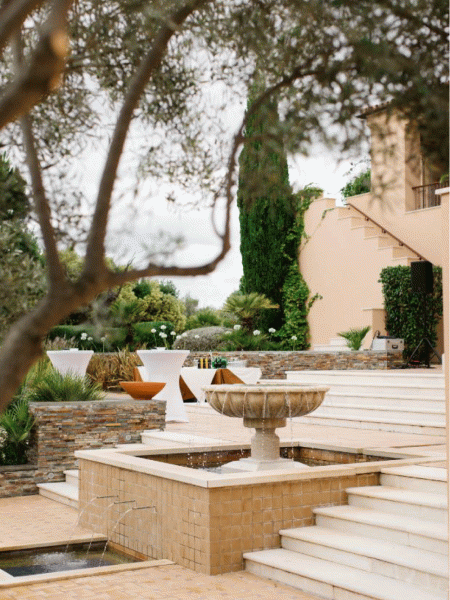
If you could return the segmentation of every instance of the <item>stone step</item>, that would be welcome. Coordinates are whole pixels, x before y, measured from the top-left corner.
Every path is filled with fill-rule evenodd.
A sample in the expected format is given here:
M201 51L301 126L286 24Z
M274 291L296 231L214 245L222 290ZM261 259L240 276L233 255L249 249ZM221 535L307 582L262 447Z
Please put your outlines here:
M79 470L77 469L72 469L64 471L65 479L66 483L78 487L79 483Z
M404 489L415 490L419 492L426 491L446 495L447 493L447 471L445 468L421 466L412 466L381 468L380 480L381 484Z
M313 526L280 531L281 539L281 544L283 548L309 556L331 561L343 565L359 569L364 572L374 573L406 582L410 584L432 590L445 591L448 587L448 565L447 556L414 548L407 547L387 541L347 534L318 526Z
M340 337L335 337L337 338L331 338L329 341L329 345L332 346L339 346L339 347L344 345L346 348L346 341L344 338Z
M440 392L445 398L445 386L444 375L439 372L435 373L430 368L430 373L416 372L413 368L403 370L314 370L286 371L287 380L296 380L302 382L316 384L325 384L331 386L333 392L335 386L344 385L350 385L350 391L355 391L355 386L369 386L369 393L376 393L377 390L386 393L386 387L395 388L396 393L403 388L417 388L413 395L417 395L417 389L423 390L428 389Z
M404 489L383 485L381 486L369 486L349 488L346 491L348 495L348 505L353 506L371 509L389 513L403 515L420 519L434 521L445 524L447 520L447 499L445 495Z
M316 524L322 527L329 528L349 534L380 539L390 542L442 554L448 554L448 539L447 528L440 523L427 520L418 520L414 517L387 513L360 507L350 506L319 507L313 510L316 517Z
M439 409L427 409L412 407L404 407L400 410L393 407L385 406L381 405L367 406L363 404L357 404L350 406L343 404L334 403L330 405L324 402L321 406L314 411L315 416L348 418L360 420L371 419L373 418L388 422L395 422L403 420L420 424L424 423L435 426L444 427L446 416L445 408Z
M437 386L423 385L414 382L406 384L388 381L381 383L359 383L355 382L337 383L328 381L324 378L315 382L310 382L307 378L300 378L296 379L299 383L315 385L325 385L330 386L330 391L334 393L338 392L348 394L357 393L361 395L370 394L376 394L381 388L385 395L394 396L398 394L403 397L413 396L417 397L418 394L423 394L426 398L444 400L445 396L445 390L443 386Z
M351 352L350 348L344 344L340 346L334 345L328 345L322 344L324 345L314 345L313 350L313 351L318 352L330 353L333 352Z
M56 482L54 483L43 483L36 485L39 489L39 494L50 499L75 508L78 508L78 486L75 486L66 482Z
M365 573L363 578L359 569L304 555L281 548L248 553L244 554L246 570L259 576L267 577L323 598L331 599L372 600L434 600L446 598L446 592L424 590L405 582L396 581L389 577L371 573Z
M361 394L357 392L349 392L345 393L337 391L330 390L326 395L323 405L332 406L336 405L349 406L357 406L361 405L368 406L383 406L388 407L392 405L399 409L406 407L430 410L445 410L445 398L429 398L423 395L411 396L405 396L385 394L383 390L380 390L376 393Z
M385 422L384 420L370 419L359 420L341 416L323 417L319 416L309 416L299 417L303 423L334 427L342 427L372 430L377 431L384 431L441 437L445 437L445 426L431 425L422 422L422 424L405 420L393 422Z

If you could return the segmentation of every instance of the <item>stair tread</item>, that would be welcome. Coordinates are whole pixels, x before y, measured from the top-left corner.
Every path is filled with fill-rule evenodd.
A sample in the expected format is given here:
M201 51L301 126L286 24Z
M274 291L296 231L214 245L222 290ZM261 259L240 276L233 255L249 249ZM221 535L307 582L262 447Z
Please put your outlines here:
M66 482L52 482L48 483L41 483L36 486L40 489L46 490L55 494L59 495L78 501L78 488L75 486Z
M401 407L389 405L375 405L359 404L355 403L350 405L349 404L331 403L326 402L322 404L320 408L342 408L354 410L355 409L360 409L374 411L379 410L399 412L423 414L445 415L446 413L444 403L442 409L435 409L416 407Z
M333 563L322 559L307 556L284 549L275 549L243 554L245 559L253 561L284 571L327 583L330 585L381 600L431 600L435 598L445 598L447 594L419 589L415 586L380 575L365 572L363 578L361 571L352 567Z
M313 512L317 515L322 515L368 525L372 525L406 532L446 541L448 540L448 534L445 527L440 523L428 520L419 520L415 517L411 517L352 506L345 505L341 506L313 508Z
M386 423L410 425L416 425L426 427L445 427L445 420L441 422L437 421L427 423L423 423L423 419L406 418L398 417L394 418L388 416L381 418L365 416L364 417L351 415L344 415L337 413L333 413L333 412L321 415L320 412L317 414L311 414L309 418L330 418L338 420L351 421L371 422L376 423Z
M445 405L445 397L440 398L434 397L427 397L422 394L417 396L409 395L401 395L390 392L384 393L381 389L378 393L364 392L358 392L358 390L346 392L331 389L327 394L326 398L332 397L343 398L363 398L379 400L391 399L396 401L401 400L441 401Z
M411 465L396 467L386 467L381 469L381 473L383 473L408 477L413 477L417 479L433 480L447 482L447 470L442 467L435 467Z
M288 537L329 547L337 550L341 550L391 563L443 577L448 576L448 560L447 556L433 552L402 545L393 542L344 533L329 528L318 526L311 526L280 531L281 538Z
M349 494L358 495L404 503L444 509L447 508L447 499L445 495L436 493L426 492L421 492L383 485L381 486L368 486L348 488L345 490Z

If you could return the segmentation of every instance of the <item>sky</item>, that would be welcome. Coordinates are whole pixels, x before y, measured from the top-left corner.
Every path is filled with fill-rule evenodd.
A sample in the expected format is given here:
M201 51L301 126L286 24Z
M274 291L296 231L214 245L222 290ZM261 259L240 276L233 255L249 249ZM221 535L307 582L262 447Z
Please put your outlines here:
M195 266L209 261L220 252L220 241L213 232L209 210L204 209L187 211L176 210L165 199L164 190L159 191L159 197L147 189L147 195L140 196L140 202L135 202L132 196L128 206L122 202L114 203L110 218L111 230L108 254L119 264L126 264L132 261L134 266L143 266L146 248L151 247L160 230L184 238L183 249L176 252L170 257L170 264ZM239 220L238 209L234 204L231 225L231 250L212 274L206 276L188 277L166 277L175 283L180 299L188 295L199 301L199 307L221 308L229 295L238 289L242 271L240 251ZM320 146L313 147L309 157L300 156L289 160L289 173L291 186L295 191L309 184L316 185L324 190L324 196L335 198L341 204L340 190L348 180L351 167L356 163L357 173L359 160L344 160L338 155ZM104 150L99 152L91 150L83 161L84 174L83 184L91 198L95 198L104 161ZM224 121L225 129L232 135L240 125L245 107L244 101L235 101L227 105L227 110L218 111ZM119 188L125 185L123 182L133 170L133 164L123 155L121 163L122 183L118 183ZM135 206L141 207L136 215L131 212ZM217 92L216 85L210 89ZM218 94L217 103L222 101Z

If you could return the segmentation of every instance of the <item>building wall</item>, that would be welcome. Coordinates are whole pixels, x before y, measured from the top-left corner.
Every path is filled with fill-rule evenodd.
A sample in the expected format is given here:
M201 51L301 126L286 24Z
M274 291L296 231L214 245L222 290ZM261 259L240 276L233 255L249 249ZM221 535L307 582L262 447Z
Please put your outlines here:
M339 208L334 208L334 200L322 198L315 201L307 211L305 217L305 231L309 238L300 249L300 269L309 287L311 295L319 294L323 297L313 304L308 318L312 344L326 344L340 332L369 325L373 331L366 336L364 347L369 348L375 329L379 329L383 334L383 299L381 286L378 281L381 270L385 267L392 265L392 252L388 249L378 249L378 239L365 239L366 232L362 228L352 229L351 219L341 219Z
M411 247L427 260L436 265L442 266L441 246L435 242L441 236L442 207L438 206L416 211L414 205L413 187L430 183L423 165L420 149L420 142L416 129L394 114L389 116L385 111L367 116L367 124L371 132L371 192L348 198L350 204L361 210L389 232Z

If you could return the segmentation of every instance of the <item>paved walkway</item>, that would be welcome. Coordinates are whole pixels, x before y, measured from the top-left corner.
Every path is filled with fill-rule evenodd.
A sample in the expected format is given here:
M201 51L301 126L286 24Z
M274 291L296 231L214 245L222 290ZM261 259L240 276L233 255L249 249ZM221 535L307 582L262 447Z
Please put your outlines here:
M12 585L0 587L0 600L178 600L319 600L314 596L243 572L227 574L213 577L199 574L174 564L163 565L129 570L114 569L106 574L34 583L26 585ZM92 533L77 526L78 514L76 510L39 496L9 499L0 499L0 551L15 546L51 544L70 539L91 539ZM310 442L331 444L341 448L396 448L412 454L419 452L441 461L445 453L444 440L431 436L422 436L301 424L295 419L283 430L277 431L284 440L297 439ZM187 405L189 423L167 423L167 431L217 438L224 441L248 443L253 431L246 429L239 420L223 417L207 406Z

